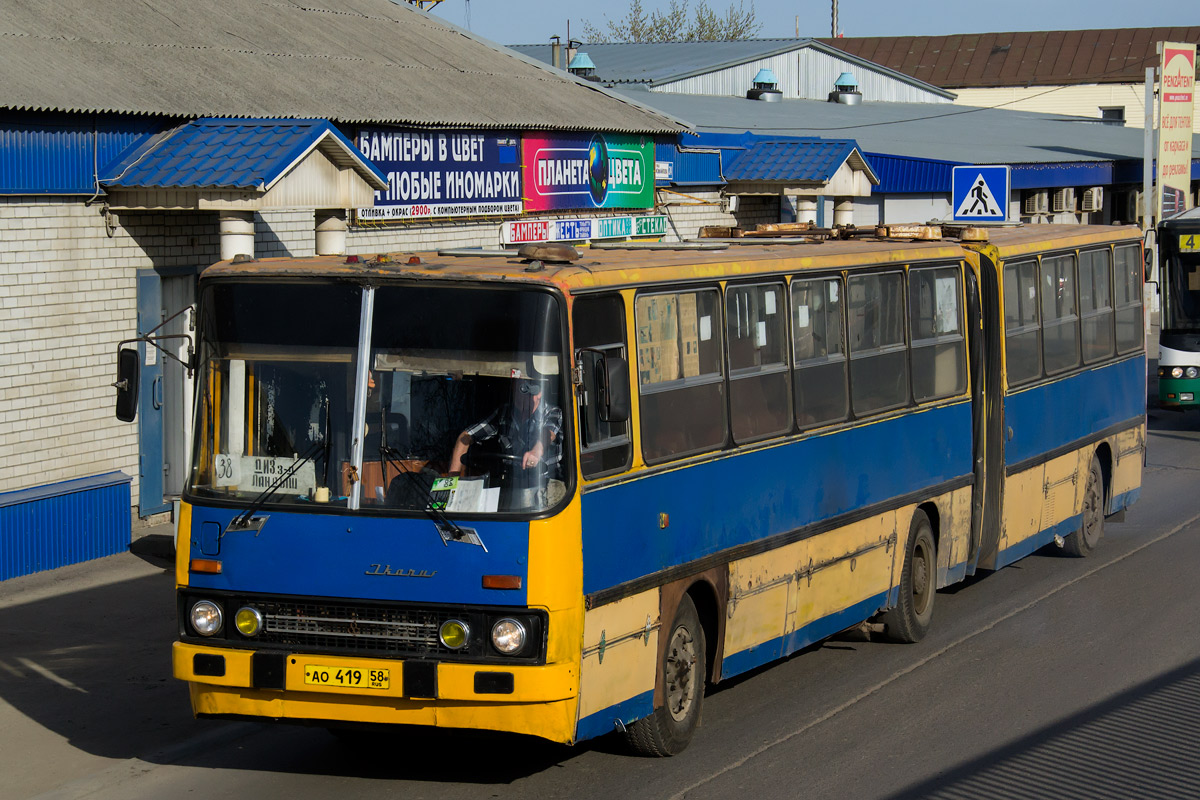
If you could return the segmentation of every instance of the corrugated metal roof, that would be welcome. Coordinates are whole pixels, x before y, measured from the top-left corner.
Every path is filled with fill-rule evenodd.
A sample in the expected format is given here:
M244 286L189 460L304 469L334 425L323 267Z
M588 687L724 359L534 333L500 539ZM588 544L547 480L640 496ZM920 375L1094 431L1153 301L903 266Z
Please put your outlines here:
M742 133L701 133L697 140L699 146L723 150L724 176L728 182L826 182L832 179L839 168L849 160L852 168L865 170L873 184L878 179L854 140L823 139L816 137L763 137L749 130Z
M96 163L104 164L141 145L160 127L160 123L144 118L106 119L58 114L7 114L0 122L0 194L93 194L96 190Z
M156 115L175 117L324 118L346 123L373 123L421 126L555 130L596 130L667 135L681 129L676 122L632 105L594 85L546 67L409 7L386 0L307 0L303 2L242 2L227 0L58 0L53 4L0 0L0 62L9 67L0 83L0 109Z
M1200 26L1137 28L957 34L945 36L855 37L819 40L825 44L946 89L984 87L1110 83L1143 83L1145 68L1157 65L1156 43L1160 41L1200 43Z
M909 75L834 48L816 39L803 38L799 39L758 39L731 41L612 43L587 45L583 48L595 64L595 77L606 83L644 83L660 85L793 51L812 49L854 62L865 68L884 73L890 73L889 77L907 84L919 84L921 88L938 95L954 97L936 86L925 84ZM514 45L510 48L546 64L552 64L552 45Z
M340 132L325 120L261 120L203 119L188 123L153 139L141 148L102 170L100 182L108 187L135 188L209 188L266 190L302 157L315 147L323 147L335 162L350 165L378 190L387 186L386 176L360 154Z

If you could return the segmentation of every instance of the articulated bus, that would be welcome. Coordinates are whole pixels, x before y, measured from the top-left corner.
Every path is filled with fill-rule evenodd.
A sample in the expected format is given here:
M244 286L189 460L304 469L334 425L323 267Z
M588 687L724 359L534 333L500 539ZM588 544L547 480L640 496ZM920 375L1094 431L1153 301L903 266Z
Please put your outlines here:
M689 744L707 687L864 623L877 635L915 643L931 626L937 590L1055 543L1077 557L1097 547L1106 517L1122 514L1139 493L1146 427L1140 236L1132 228L1048 225L975 232L963 240L901 241L875 236L806 242L697 242L670 249L629 246L519 255L456 253L221 262L200 276L195 460L182 505L177 563L179 639L173 646L173 675L188 683L195 715L301 721L335 729L383 723L514 732L570 744L619 730L637 753L670 756Z
M1159 402L1162 407L1183 410L1200 407L1200 208L1195 208L1160 223L1157 230L1161 269L1160 282L1162 309L1158 359Z

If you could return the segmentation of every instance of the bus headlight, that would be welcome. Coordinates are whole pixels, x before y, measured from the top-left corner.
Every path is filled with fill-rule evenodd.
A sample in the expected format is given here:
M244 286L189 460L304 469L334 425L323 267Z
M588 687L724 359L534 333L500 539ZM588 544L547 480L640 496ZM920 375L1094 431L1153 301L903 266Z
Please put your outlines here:
M524 646L526 639L526 631L523 625L515 619L505 618L494 623L492 630L492 643L496 650L503 654L510 655L520 652Z
M1171 369L1171 377L1177 379L1183 377L1184 373L1184 369L1178 366Z
M1196 379L1200 373L1200 369L1195 366L1186 368L1186 377L1190 379Z
M213 636L222 629L223 617L220 607L211 601L201 600L192 605L189 616L192 628L199 634L203 636Z
M441 624L439 631L439 639L445 647L455 650L461 649L469 643L470 635L469 625L461 620L451 619Z
M239 609L235 615L235 625L239 632L248 637L254 637L260 632L263 626L263 615L256 609L248 606Z

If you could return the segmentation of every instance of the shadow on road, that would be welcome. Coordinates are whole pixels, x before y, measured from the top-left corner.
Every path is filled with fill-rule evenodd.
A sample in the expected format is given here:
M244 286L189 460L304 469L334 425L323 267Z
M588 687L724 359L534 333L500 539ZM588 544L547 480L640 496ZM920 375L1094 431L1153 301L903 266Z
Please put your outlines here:
M1139 798L1200 797L1200 751L1195 744L1200 737L1200 660L1196 660L1007 746L892 796L892 800L954 798L958 800L996 800L1000 798L1075 797L1097 800Z

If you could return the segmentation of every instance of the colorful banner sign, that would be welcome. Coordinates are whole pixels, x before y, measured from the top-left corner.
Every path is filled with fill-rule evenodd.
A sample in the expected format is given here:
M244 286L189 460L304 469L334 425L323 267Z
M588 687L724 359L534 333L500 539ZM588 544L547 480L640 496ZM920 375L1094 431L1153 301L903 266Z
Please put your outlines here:
M526 220L506 222L501 229L501 241L506 244L522 244L534 242L563 242L635 237L660 237L666 234L666 215L651 215L653 216Z
M1161 220L1183 211L1189 207L1191 175L1196 48L1194 44L1168 43L1163 43L1159 106L1159 143L1157 155L1157 219Z
M522 159L525 210L532 211L602 208L649 208L653 206L655 173L654 142L644 137L610 134L596 134L589 136L555 136L527 135L522 138Z
M357 144L362 153L387 175L389 185L386 190L375 192L375 207L356 209L359 221L383 221L441 217L518 214L522 212L518 139L514 136L459 132L428 132L366 126L360 131Z

